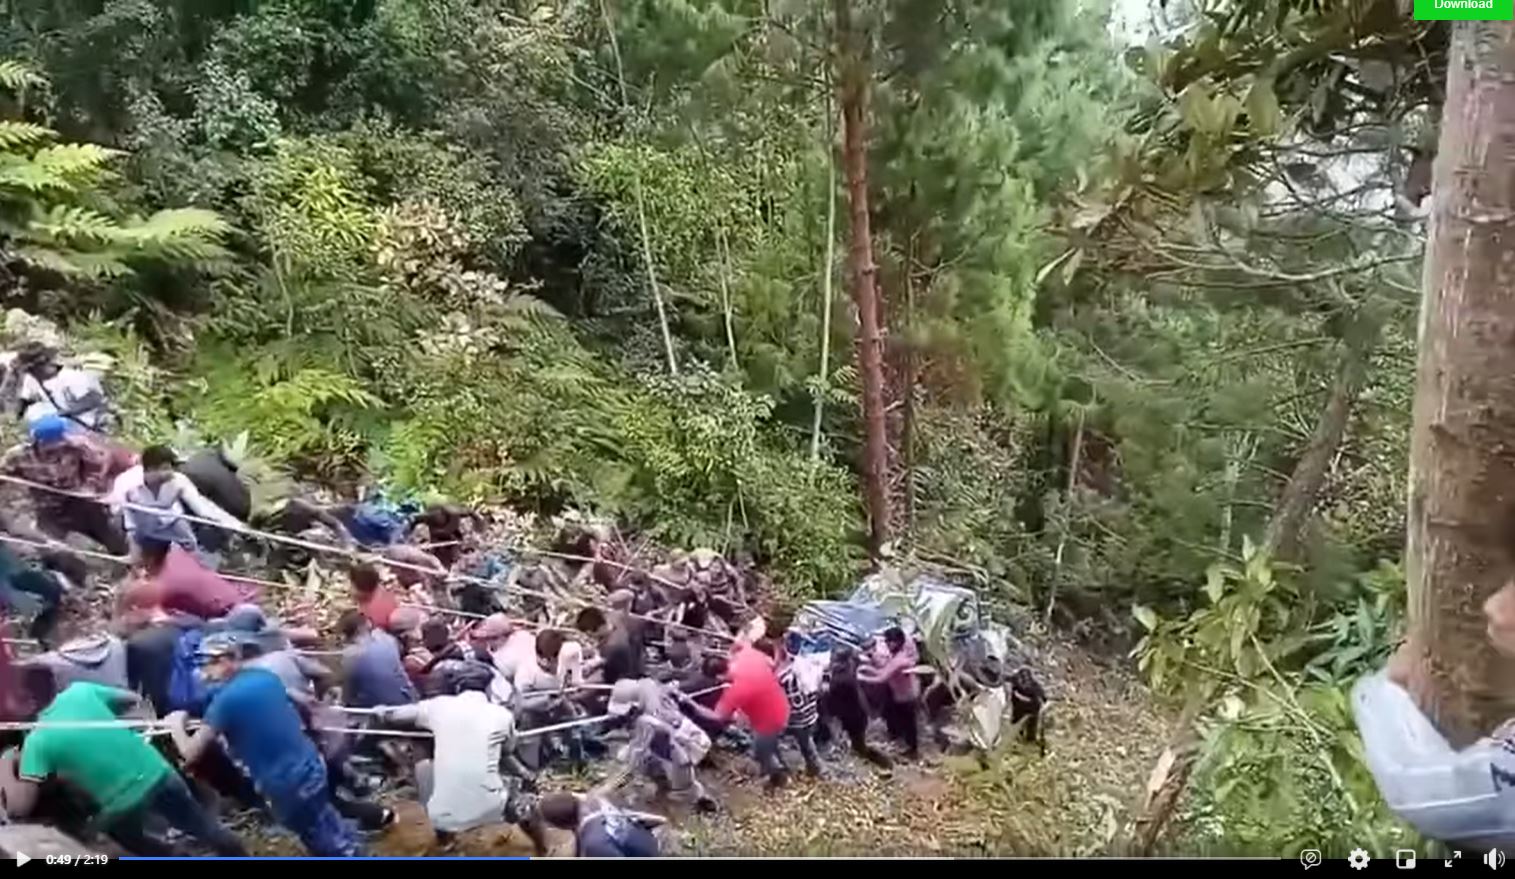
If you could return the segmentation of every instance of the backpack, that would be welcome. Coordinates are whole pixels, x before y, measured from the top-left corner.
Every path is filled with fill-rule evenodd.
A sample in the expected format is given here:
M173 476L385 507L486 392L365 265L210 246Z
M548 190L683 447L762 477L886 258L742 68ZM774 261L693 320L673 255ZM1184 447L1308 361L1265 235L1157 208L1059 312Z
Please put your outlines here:
M180 634L175 645L167 691L168 711L184 710L192 716L202 716L209 702L209 689L197 673L197 657L203 638L203 632L199 629L187 629Z
M345 523L353 537L364 546L386 546L395 543L404 532L406 522L399 514L375 502L368 501L359 504L352 510L349 521Z

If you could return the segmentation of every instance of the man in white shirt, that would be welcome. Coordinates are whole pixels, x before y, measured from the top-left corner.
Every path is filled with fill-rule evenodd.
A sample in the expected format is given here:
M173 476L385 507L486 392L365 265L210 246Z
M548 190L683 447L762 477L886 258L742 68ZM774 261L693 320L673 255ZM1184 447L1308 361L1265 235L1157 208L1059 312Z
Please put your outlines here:
M22 349L16 356L15 365L20 382L17 398L23 407L23 418L28 424L48 414L56 414L73 423L92 430L102 430L108 410L100 377L93 372L60 365L57 361L57 351L34 342Z
M536 806L536 797L507 783L500 770L502 758L513 772L528 775L513 755L516 732L514 714L474 689L462 693L431 698L412 705L377 709L379 722L411 725L430 730L434 736L433 759L420 761L416 767L417 786L439 842L446 843L457 833L502 822L516 823L529 836L539 855L547 851L543 820Z
M584 716L584 711L573 699L575 689L582 685L586 667L581 645L566 638L563 631L543 628L531 641L531 654L520 656L512 665L512 683L515 697L514 706L522 723L534 728L568 721ZM577 765L584 760L584 743L580 730L574 729L528 740L521 749L521 757L530 767L543 768L550 752L545 750L549 745L566 750L568 758ZM597 667L597 660L586 664L590 671Z
M231 531L242 531L243 524L200 493L189 478L177 472L177 457L165 446L151 446L143 451L140 465L126 471L116 478L108 498L110 505L122 515L127 533L135 546L142 537L177 544L188 552L198 552L199 544L193 529L184 516L186 509L194 515L217 522Z

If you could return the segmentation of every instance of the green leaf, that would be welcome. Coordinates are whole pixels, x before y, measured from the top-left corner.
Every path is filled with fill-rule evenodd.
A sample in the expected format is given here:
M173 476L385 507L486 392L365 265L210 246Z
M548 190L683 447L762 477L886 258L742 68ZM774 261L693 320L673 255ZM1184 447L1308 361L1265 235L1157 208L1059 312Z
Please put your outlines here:
M1178 98L1179 109L1185 123L1197 132L1209 134L1219 126L1219 113L1208 85L1202 81L1196 81L1185 88Z
M1253 83L1246 96L1245 105L1248 117L1248 124L1252 132L1261 137L1271 137L1278 133L1282 122L1282 115L1272 81L1264 78L1260 78Z
M1206 572L1206 583L1204 589L1212 604L1218 604L1224 594L1225 578L1223 569L1218 565L1211 565Z
M1133 616L1143 627L1149 631L1155 630L1158 624L1158 616L1152 609L1143 605L1133 605L1132 612Z

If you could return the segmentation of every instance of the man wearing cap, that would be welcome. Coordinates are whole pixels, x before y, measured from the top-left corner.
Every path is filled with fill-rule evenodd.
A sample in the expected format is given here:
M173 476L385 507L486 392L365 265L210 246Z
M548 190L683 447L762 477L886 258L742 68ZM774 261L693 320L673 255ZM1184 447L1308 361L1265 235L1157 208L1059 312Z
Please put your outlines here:
M514 755L516 732L514 714L503 706L490 702L483 692L471 688L459 693L437 696L412 705L379 708L376 715L381 722L419 727L434 732L433 758L416 764L417 788L439 842L447 844L456 833L503 822L516 823L528 835L539 855L547 852L545 832L534 796L507 783L500 771L502 763L515 775L526 780L532 776Z
M231 632L206 636L200 647L201 674L210 682L221 685L212 696L201 727L192 735L187 730L187 714L177 711L168 718L174 742L186 764L191 766L210 750L220 736L226 740L230 753L246 768L254 783L270 804L277 821L297 835L311 854L320 857L356 857L361 851L352 827L344 821L332 802L325 764L313 742L305 735L303 721L278 676L265 669L245 666L248 649Z
M61 416L49 414L41 417L29 425L30 442L9 450L0 462L0 473L34 482L51 489L32 488L31 495L39 526L50 536L60 539L71 533L79 533L92 539L114 554L125 554L129 548L124 533L107 508L95 496L103 495L111 482L113 464L112 455L105 447L69 429L69 424Z
M628 769L646 774L661 791L677 798L692 799L701 810L714 810L715 804L696 777L695 768L710 750L711 740L693 719L681 712L673 690L649 678L620 680L613 685L606 712L613 717L627 718L633 727L632 738L626 752L626 762Z
M127 534L137 544L148 539L174 544L191 553L199 552L199 543L190 522L184 518L186 511L201 518L211 520L228 532L243 530L243 524L201 493L192 480L177 471L178 458L167 446L155 445L143 450L140 465L124 472L115 479L108 500L123 517Z
M147 834L144 826L153 818L190 835L225 857L244 857L248 854L237 836L223 826L197 802L184 781L157 750L130 728L114 725L122 711L138 706L140 699L132 692L80 681L60 692L37 718L44 725L28 734L21 751L17 777L0 783L0 804L11 818L23 818L34 809L40 784L50 775L58 775L88 793L100 810L98 821L109 835L129 851L139 856L164 857L178 854L173 848ZM39 675L32 687L47 686L52 680Z

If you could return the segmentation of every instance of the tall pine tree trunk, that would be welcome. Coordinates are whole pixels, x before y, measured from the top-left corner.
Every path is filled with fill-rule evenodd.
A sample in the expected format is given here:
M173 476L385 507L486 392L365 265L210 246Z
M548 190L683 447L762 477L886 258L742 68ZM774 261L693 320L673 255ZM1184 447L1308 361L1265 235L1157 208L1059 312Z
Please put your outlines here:
M853 298L859 323L857 346L858 370L862 386L865 439L862 471L871 527L870 546L875 556L890 537L890 506L887 479L887 447L884 402L883 358L879 300L876 283L877 270L872 252L867 163L867 106L870 74L866 38L854 29L850 0L835 0L839 100L844 126L843 161L849 200L850 240L848 263Z
M1515 29L1505 22L1455 24L1432 199L1429 240L1425 265L1410 465L1407 562L1412 644L1417 656L1409 684L1420 705L1456 746L1466 745L1515 713L1515 662L1500 657L1486 640L1481 604L1513 574L1509 549L1515 537Z

